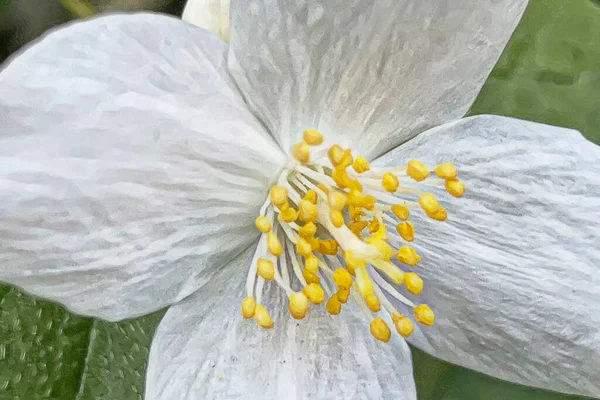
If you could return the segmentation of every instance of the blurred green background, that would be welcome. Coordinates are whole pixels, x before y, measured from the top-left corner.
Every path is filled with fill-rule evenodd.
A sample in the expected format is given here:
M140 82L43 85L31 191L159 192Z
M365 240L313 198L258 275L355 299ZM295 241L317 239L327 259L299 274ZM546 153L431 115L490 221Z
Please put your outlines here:
M163 312L118 323L109 323L68 313L63 307L31 297L10 286L0 286L0 400L63 399L100 399L113 400L142 398L145 369L151 338ZM490 113L506 115L579 129L590 140L600 144L600 2L593 0L531 0L522 21L471 110L472 114ZM435 359L414 349L415 374L420 400L574 400L582 397L563 395L507 383ZM86 8L64 7L64 0L0 0L0 61L48 28L86 13ZM184 0L88 0L95 10L106 11L121 9L152 9L179 15L184 6Z

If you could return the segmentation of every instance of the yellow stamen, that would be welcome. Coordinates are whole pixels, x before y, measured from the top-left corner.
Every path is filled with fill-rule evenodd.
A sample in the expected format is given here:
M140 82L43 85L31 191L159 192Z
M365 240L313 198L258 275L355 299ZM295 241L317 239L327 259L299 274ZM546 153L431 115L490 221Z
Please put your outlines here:
M372 195L365 195L358 191L350 191L350 195L347 197L347 201L348 205L357 207L361 207L366 209L370 211L374 208L376 200Z
M447 179L445 182L445 187L448 193L455 197L460 197L463 195L464 191L464 186L463 182L457 179Z
M452 163L446 162L444 162L437 165L434 170L435 174L439 177L443 179L452 179L456 178L457 174L457 171L455 167Z
M411 221L404 221L406 222L399 223L396 227L396 229L399 235L405 240L411 243L414 239L414 227Z
M367 160L363 157L361 156L357 156L354 161L352 165L352 166L355 171L356 172L360 174L365 172L369 170L370 169L370 165Z
M321 286L315 283L310 283L303 288L303 292L307 297L310 302L314 304L319 304L323 302L325 297L324 291Z
M376 317L371 321L370 326L370 331L373 337L383 342L388 342L391 336L391 332L387 325L382 318Z
M329 215L331 222L334 226L338 228L342 226L344 224L344 220L343 215L339 210L331 208L329 212Z
M313 284L318 284L320 283L320 279L318 275L316 273L312 272L305 268L305 269L302 270L302 274L304 278L308 284L315 283Z
M243 318L248 319L253 317L255 313L256 305L254 297L250 296L246 296L241 303L241 313L243 317Z
M416 320L422 324L430 326L434 323L435 317L433 312L428 305L424 304L420 304L413 308L413 313Z
M309 147L307 142L303 141L297 143L292 146L292 154L295 159L302 164L303 164L307 163L310 157L310 152Z
M255 219L255 225L257 229L261 232L266 233L270 231L271 229L271 224L268 218L264 216L260 216Z
M304 196L303 199L309 201L314 204L318 203L317 202L318 197L316 192L313 190L308 190Z
M388 245L385 241L378 238L374 236L365 239L364 242L371 244L376 247L379 253L380 258L384 260L390 260L393 255L394 251L392 247Z
M379 300L374 294L367 295L364 299L366 303L368 308L373 312L379 312L381 309L380 301Z
M269 252L276 257L282 254L282 247L280 242L276 235L271 231L267 233L267 245Z
M425 164L418 160L410 160L407 165L407 174L416 181L422 181L427 178L429 174L429 170Z
M417 295L421 293L423 288L423 282L422 278L417 275L415 272L404 273L404 283L407 290L412 294Z
M310 244L305 238L301 237L299 237L297 242L296 244L296 248L299 254L305 257L307 257L312 254L312 250L313 250Z
M257 261L257 274L261 277L266 280L270 280L273 279L275 271L274 265L272 261L262 258L258 258Z
M369 223L368 227L369 233L374 233L378 231L380 227L379 219L373 218Z
M328 195L328 203L331 208L341 211L346 205L347 200L346 195L341 192L337 191L330 191Z
M273 320L272 320L270 315L266 309L262 304L260 304L256 306L254 316L255 322L261 327L265 329L271 329L273 326Z
M313 222L317 219L318 213L316 205L308 200L300 200L298 207L298 216L301 222Z
M308 308L308 299L306 295L302 292L295 292L288 295L289 299L288 310L294 319L303 319L306 315Z
M393 204L391 207L392 214L393 212L396 217L397 217L402 220L404 220L408 219L409 215L409 211L408 207L405 206L400 204Z
M438 216L443 208L442 208L433 194L429 193L424 193L419 197L418 202L421 207L426 214L431 218L437 219L436 216Z
M398 189L399 183L397 176L390 172L388 172L383 175L381 184L384 190L388 191L393 193L394 192Z
M339 164L342 159L344 152L343 148L339 145L338 144L334 144L329 148L327 153L328 155L329 160L334 167L335 167Z
M379 270L386 274L394 283L398 284L402 284L404 281L404 277L405 273L402 270L392 263L388 261L378 260L371 260L372 264Z
M373 293L373 285L371 280L365 267L356 267L355 270L356 278L356 282L360 295L364 298L369 295Z
M323 136L319 131L312 129L308 128L310 129L305 129L303 133L303 139L307 144L312 145L318 145L322 144L323 140Z
M283 209L282 209L277 218L281 221L289 223L289 222L293 222L297 219L298 215L297 211L292 207L287 207Z
M345 269L340 267L335 270L333 274L333 279L334 283L337 287L346 288L350 288L352 284L352 278L349 272Z
M404 337L408 337L413 332L414 328L412 321L405 316L399 313L392 314L392 319L397 332Z
M336 255L338 250L339 245L338 244L336 240L332 239L327 239L329 240L320 240L319 245L319 252L326 255Z
M328 300L325 307L327 312L332 315L338 315L341 311L342 306L336 294L333 294Z
M287 190L284 186L275 185L270 188L270 199L271 203L280 208L281 208L282 205L287 204L288 195Z
M398 251L396 256L397 260L401 262L410 266L415 266L421 259L420 255L416 251L415 249L406 245L402 245Z
M319 260L315 255L311 254L307 257L306 256L304 267L309 271L315 274L318 270L319 264Z
M316 233L317 229L316 225L312 222L309 222L299 228L298 233L300 236L306 238L314 236Z
M348 288L340 287L336 293L337 298L340 302L345 304L347 302L350 292L350 288Z

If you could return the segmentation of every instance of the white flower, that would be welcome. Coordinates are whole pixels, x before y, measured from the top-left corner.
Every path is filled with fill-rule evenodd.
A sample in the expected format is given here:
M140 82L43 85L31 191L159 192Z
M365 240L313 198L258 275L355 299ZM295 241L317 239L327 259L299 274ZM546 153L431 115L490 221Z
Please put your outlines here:
M379 342L368 332L373 313L359 311L363 296L342 305L310 306L307 317L298 321L289 316L287 291L292 293L292 313L296 318L306 311L305 298L319 303L321 290L313 285L303 292L302 278L295 278L295 262L279 256L276 271L263 264L261 276L253 274L255 254L273 262L253 224L263 204L285 253L294 255L295 224L279 222L275 212L297 203L307 187L322 180L332 191L326 151L333 143L371 160L371 170L362 174L338 168L335 185L352 188L356 176L378 204L374 209L375 221L386 221L390 243L396 250L411 233L394 233L397 221L384 205L405 198L411 206L426 189L440 200L424 211L444 222L432 220L417 207L409 211L416 232L413 244L422 261L412 268L422 277L424 289L419 297L406 292L393 278L419 293L419 279L400 279L397 262L387 263L388 247L372 238L369 244L357 239L343 224L337 229L336 199L318 201L318 237L325 238L328 231L345 251L345 258L356 268L357 284L350 292L366 296L372 292L383 306L371 328L375 338L388 339L388 331L394 331L389 310L414 318L411 304L428 303L436 313L435 325L416 324L408 340L433 355L507 380L570 393L600 396L600 150L575 131L497 116L475 116L456 120L465 114L519 19L526 2L521 0L327 0L236 1L231 5L231 46L214 35L175 19L152 14L115 15L77 23L50 34L9 63L0 74L0 279L66 305L71 311L111 320L142 315L172 304L157 330L147 370L146 399L196 399L197 398L416 398L409 350L401 335L390 332L388 343ZM413 158L433 167L442 162L453 162L466 185L465 195L457 200L444 192L443 180L433 173L419 184L402 165ZM294 143L301 143L305 127L325 133L322 147L309 147L310 159L305 166L288 155ZM327 270L337 268L337 262L324 255L319 266L320 284L330 295L344 285L333 285ZM240 303L248 294L268 309L246 307L265 331L240 316ZM394 172L402 190L387 193L379 188L383 172ZM266 202L273 182L288 188L277 209ZM307 155L303 144L296 146L296 158ZM432 316L426 312L416 319L429 324ZM390 175L385 185L391 191L396 184Z

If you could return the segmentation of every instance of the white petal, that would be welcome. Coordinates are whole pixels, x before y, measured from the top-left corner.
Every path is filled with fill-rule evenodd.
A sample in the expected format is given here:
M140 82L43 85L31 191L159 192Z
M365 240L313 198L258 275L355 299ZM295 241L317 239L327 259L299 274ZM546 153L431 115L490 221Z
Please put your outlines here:
M229 14L230 0L188 0L182 15L183 20L204 28L214 33L222 39L227 42L229 41Z
M312 309L306 319L298 321L292 319L287 312L287 300L271 288L266 296L266 304L275 322L274 329L266 331L256 326L253 320L245 320L240 316L239 305L245 294L244 290L246 273L254 249L248 249L244 254L219 271L205 288L182 302L171 307L158 327L152 344L146 381L146 400L165 399L335 399L416 399L410 354L405 342L396 335L386 344L378 342L369 335L368 321L354 313L359 311L348 306L338 317L332 317L325 313L322 306Z
M240 0L232 4L231 12L232 30L229 65L232 73L249 104L261 118L285 150L299 138L306 127L321 129L331 143L350 145L368 158L375 157L431 127L462 116L467 111L500 54L524 10L527 0L296 0L267 1L263 0Z
M478 116L465 119L421 135L378 160L375 164L386 165L403 162L410 158L420 158L432 164L442 161L454 161L466 186L464 198L457 199L440 196L448 211L448 221L442 223L424 219L419 211L414 212L415 246L424 260L416 268L426 282L421 301L430 303L436 314L436 324L415 334L412 343L441 358L513 382L564 392L600 397L600 251L597 244L600 232L600 148L586 140L577 131L497 116Z
M208 32L170 17L148 14L110 16L68 26L48 36L14 60L0 75L0 279L68 306L72 311L114 320L150 312L187 296L205 282L204 269L208 266L219 266L241 251L254 238L250 226L266 192L266 186L284 160L278 148L248 111L222 72L227 45Z

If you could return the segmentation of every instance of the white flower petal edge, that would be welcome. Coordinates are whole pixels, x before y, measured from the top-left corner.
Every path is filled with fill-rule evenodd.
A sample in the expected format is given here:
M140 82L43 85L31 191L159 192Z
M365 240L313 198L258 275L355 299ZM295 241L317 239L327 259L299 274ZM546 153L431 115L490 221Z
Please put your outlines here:
M361 154L369 159L393 148L429 128L463 116L469 108L498 58L527 4L527 0L286 0L277 1L241 0L233 3L231 9L231 41L229 67L245 98L285 151L300 138L304 128L309 127L322 131L334 142L360 150Z
M248 111L235 91L229 87L224 67L227 45L208 32L173 18L151 14L109 16L75 24L52 33L12 61L0 74L0 280L20 286L31 293L64 303L73 312L114 320L148 313L186 297L206 281L204 269L222 265L254 239L253 219L263 200L268 183L285 160L275 144Z
M229 14L230 0L188 0L184 9L182 16L183 20L204 28L214 33L222 39L227 42L229 41Z
M287 299L273 287L266 289L269 293L263 297L274 301L267 305L275 321L275 327L268 331L258 328L253 320L244 320L240 315L239 305L243 297L246 272L254 251L253 246L217 273L205 288L169 309L156 331L151 348L146 383L146 400L169 399L215 399L219 398L268 399L329 399L338 398L401 399L416 399L410 352L403 339L394 336L387 344L376 341L369 334L357 308L348 307L337 317L330 316L320 307L311 310L306 319L297 321L290 318L287 308Z
M466 187L463 199L451 199L440 194L441 202L448 209L448 221L440 223L415 216L415 246L423 261L416 268L426 282L420 300L430 304L436 315L436 323L431 327L418 327L408 341L438 357L509 381L563 392L600 397L600 251L597 246L600 232L600 148L585 139L576 131L515 119L496 116L474 116L433 130L421 135L377 160L376 165L395 165L408 158L419 158L432 165L442 160L454 162Z

